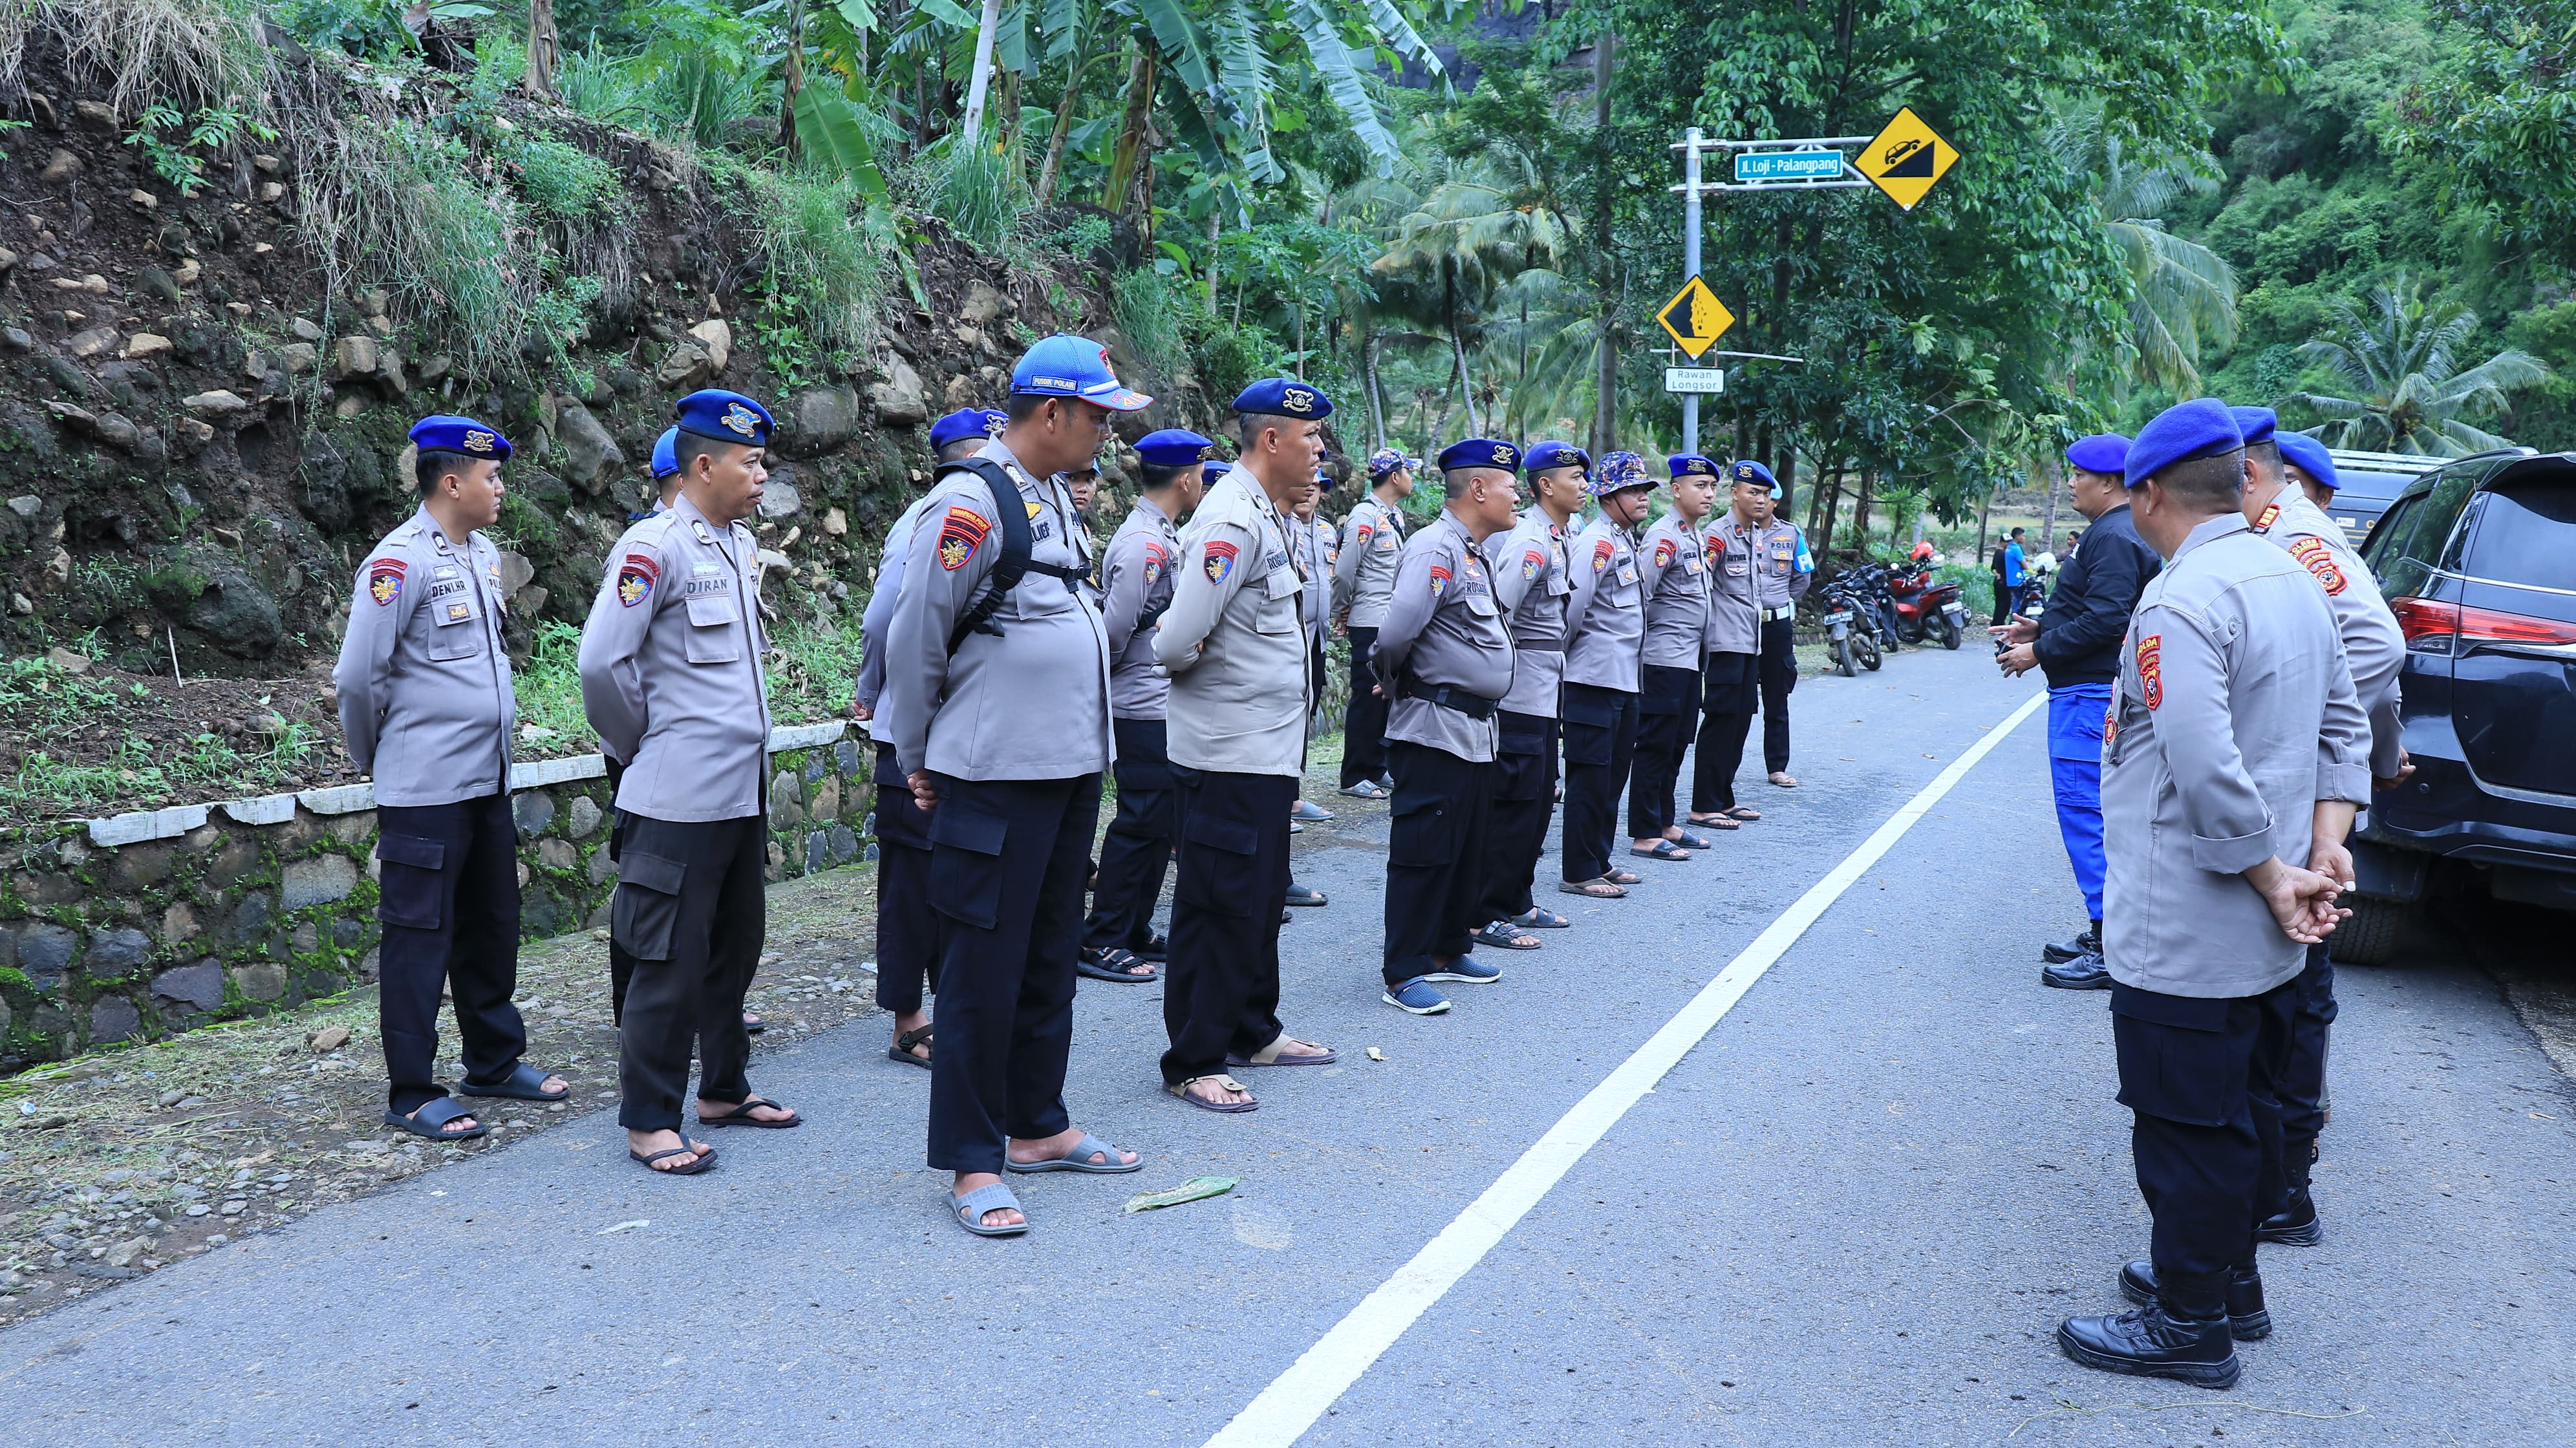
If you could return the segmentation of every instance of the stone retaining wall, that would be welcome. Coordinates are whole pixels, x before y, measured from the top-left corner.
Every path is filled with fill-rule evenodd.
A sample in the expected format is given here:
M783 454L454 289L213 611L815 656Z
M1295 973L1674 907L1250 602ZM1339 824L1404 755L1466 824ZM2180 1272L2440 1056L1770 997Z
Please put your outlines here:
M18 836L0 873L0 1072L117 1041L148 1038L328 996L373 979L376 972L376 816L371 784L137 812ZM600 755L519 763L511 773L519 835L523 933L532 939L605 923L615 871L606 851L610 798ZM812 873L874 855L870 746L844 723L780 728L772 736L769 879Z

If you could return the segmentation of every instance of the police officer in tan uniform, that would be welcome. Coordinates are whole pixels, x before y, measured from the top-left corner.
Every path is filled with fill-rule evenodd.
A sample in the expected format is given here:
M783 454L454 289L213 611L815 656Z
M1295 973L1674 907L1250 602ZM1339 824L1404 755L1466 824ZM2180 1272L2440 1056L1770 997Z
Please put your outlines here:
M2121 1102L2133 1111L2136 1177L2154 1223L2151 1257L2122 1269L2119 1287L2143 1306L2118 1316L2069 1318L2057 1333L2061 1349L2086 1366L2225 1389L2240 1373L2231 1339L2264 1337L2272 1327L2256 1268L2255 1225L2273 1206L2262 1185L2279 1168L2280 1112L2276 1091L2287 1052L2303 951L2334 928L2339 881L2304 866L2337 851L2368 791L2368 733L2324 596L2298 563L2250 532L2238 509L2246 469L2242 433L2222 403L2203 398L2166 411L2140 431L2125 462L2137 533L2168 562L2144 591L2128 626L2103 754L2107 868L2104 934Z
M1154 656L1155 629L1171 603L1181 558L1180 520L1198 507L1215 447L1211 439L1183 429L1152 432L1135 444L1143 486L1138 500L1108 545L1102 568L1104 637L1111 657L1110 697L1116 748L1117 810L1103 837L1078 973L1117 983L1153 980L1158 974L1153 963L1167 959L1167 944L1154 935L1152 921L1179 830L1179 801L1170 767L1167 715L1170 683Z
M673 507L631 527L611 550L577 656L586 714L607 755L623 765L615 803L625 817L611 932L637 963L621 1029L621 1110L633 1159L658 1172L690 1175L714 1164L714 1150L679 1131L693 1036L701 1065L696 1115L701 1126L793 1127L800 1116L751 1092L746 1073L749 1043L741 1008L765 935L767 712L761 658L768 644L758 616L756 544L743 523L760 498L773 419L758 402L736 393L707 389L682 398L676 408L681 489Z
M1331 1064L1336 1053L1287 1036L1278 1018L1280 914L1290 881L1288 836L1312 704L1308 591L1324 582L1310 573L1311 533L1293 517L1293 501L1311 486L1332 402L1312 385L1276 378L1252 383L1233 401L1242 456L1211 488L1184 533L1174 597L1154 640L1155 656L1170 676L1171 759L1180 798L1181 825L1164 1014L1170 1046L1159 1062L1165 1088L1188 1105L1228 1115L1249 1112L1260 1104L1226 1069Z
M1054 476L1092 460L1109 438L1112 412L1143 410L1152 400L1118 384L1101 345L1074 335L1043 338L1014 366L1007 425L971 462L942 470L915 536L888 637L887 683L879 717L917 796L930 810L936 909L941 913L940 1020L928 1124L928 1164L955 1174L947 1205L962 1228L982 1237L1026 1232L1028 1221L1001 1172L1132 1172L1142 1160L1072 1125L1063 1098L1086 875L1104 771L1114 759L1108 642L1099 616L1079 586L1093 573L1069 494ZM1006 592L995 577L1016 542L1027 549L1024 572Z
M2245 437L2249 477L2241 507L2253 532L2282 549L2315 579L2334 618L2359 702L2370 723L2371 773L2378 788L2392 788L2408 773L2401 739L2400 682L2406 642L2367 565L2350 547L2343 532L2286 474L2283 461L2295 450L2308 466L2333 477L2332 461L2321 444L2296 434L2277 435L2277 417L2269 408L2239 407L2230 410ZM2309 947L2297 987L2290 1054L2279 1085L2283 1114L2282 1180L2276 1207L2257 1228L2262 1241L2313 1246L2324 1236L2310 1189L2318 1139L2327 1121L2326 1069L2331 1026L2338 1013L2329 950L2321 943ZM2343 879L2351 873L2347 856L2333 854L2310 861L2311 867Z
M854 716L869 728L874 752L875 837L878 848L876 906L877 1004L894 1018L887 1058L927 1070L935 1049L935 1033L924 999L936 989L937 917L931 905L929 814L915 798L890 743L876 734L876 708L885 686L886 634L902 589L912 538L930 501L926 493L906 507L886 534L863 624L862 664L854 692ZM974 456L1004 424L1004 413L991 409L965 408L935 419L928 435L936 464Z
M1814 565L1802 529L1778 516L1783 490L1776 480L1753 504L1749 539L1760 619L1759 681L1765 770L1770 784L1794 789L1799 782L1789 772L1791 738L1788 699L1797 682L1794 636L1797 601L1806 594L1812 581Z
M1432 982L1491 983L1502 973L1471 955L1482 895L1482 846L1490 808L1497 713L1513 682L1513 650L1479 545L1516 523L1518 447L1504 442L1473 437L1441 451L1445 511L1407 542L1378 644L1380 687L1390 696L1389 755L1394 777L1386 895L1385 1002L1418 1016L1447 1012L1450 1003Z
M460 1094L554 1102L568 1095L567 1083L524 1063L526 1028L514 1003L521 897L509 790L510 740L516 717L511 668L502 644L498 552L478 530L497 521L504 490L499 470L513 450L506 437L469 417L431 416L412 427L421 508L371 549L357 576L334 679L343 738L355 767L373 775L379 827L380 1021L389 1079L387 1123L432 1140L462 1140L490 1130L434 1079L441 988L452 989L466 1070Z
M1756 576L1760 560L1757 515L1774 481L1766 465L1741 459L1726 469L1731 502L1707 533L1705 546L1712 582L1703 677L1703 715L1694 758L1692 825L1729 831L1762 815L1737 801L1734 788L1753 714L1758 710L1762 618Z
M1346 714L1341 793L1364 798L1383 798L1386 760L1385 732L1389 697L1378 689L1372 653L1392 595L1393 581L1408 526L1403 500L1411 495L1421 460L1383 447L1370 455L1367 468L1372 488L1343 521L1333 579L1331 613L1344 618L1351 647L1351 695Z
M1708 839L1683 830L1675 818L1674 790L1701 704L1701 652L1711 600L1711 584L1698 530L1715 497L1715 468L1704 459L1685 455L1670 459L1670 509L1648 529L1639 546L1640 589L1644 599L1638 736L1629 784L1628 823L1631 856L1674 862L1692 859L1691 850L1709 848Z
M1636 530L1645 518L1652 481L1639 454L1619 450L1603 456L1586 489L1600 504L1595 518L1573 539L1569 561L1573 585L1569 596L1560 709L1564 731L1565 787L1560 891L1598 899L1621 898L1640 878L1612 861L1619 795L1629 780L1638 725L1643 621L1642 575L1635 551Z
M1565 666L1566 620L1573 589L1567 538L1585 496L1589 459L1582 450L1564 442L1543 441L1527 449L1522 464L1534 497L1511 531L1489 537L1481 551L1515 651L1512 684L1497 715L1497 756L1484 862L1486 925L1475 934L1475 943L1505 949L1536 949L1542 944L1536 930L1568 928L1568 917L1535 904L1532 890L1554 809L1559 753L1559 701Z

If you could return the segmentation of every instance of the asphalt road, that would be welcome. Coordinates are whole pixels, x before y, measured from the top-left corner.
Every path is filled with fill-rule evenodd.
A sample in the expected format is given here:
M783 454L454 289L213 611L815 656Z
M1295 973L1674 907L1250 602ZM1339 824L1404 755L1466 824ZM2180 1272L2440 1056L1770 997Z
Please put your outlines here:
M720 1132L721 1169L694 1180L651 1179L627 1161L610 1113L334 1209L0 1334L0 1393L12 1443L1202 1445L1437 1234L1804 892L2031 693L1974 651L1898 655L1880 675L1803 681L1794 697L1804 789L1747 794L1771 815L1613 904L1546 896L1580 921L1438 1018L1405 1017L1376 1000L1383 818L1361 809L1302 837L1297 875L1334 896L1285 932L1289 1026L1344 1050L1342 1067L1251 1074L1264 1109L1241 1119L1196 1113L1156 1093L1159 989L1084 984L1070 1094L1079 1122L1147 1156L1136 1176L1019 1178L1036 1230L1021 1240L973 1240L943 1218L944 1178L920 1167L923 1073L886 1061L881 1017L757 1060L754 1083L812 1118L794 1133ZM2555 1072L2468 950L2437 938L2406 968L2347 971L2320 1194L2331 1234L2319 1249L2265 1249L2276 1336L2246 1347L2243 1384L2225 1395L2094 1374L2064 1360L2051 1339L2062 1314L2115 1308L2114 1271L2147 1240L2113 1092L2105 997L2038 987L2040 932L2080 918L2048 807L2041 719L2014 730L1822 916L1704 1039L1314 1423L1308 1445L1893 1444L2564 1445L2576 1389L2576 1088ZM1240 1177L1233 1195L1130 1217L1127 1196L1203 1174Z

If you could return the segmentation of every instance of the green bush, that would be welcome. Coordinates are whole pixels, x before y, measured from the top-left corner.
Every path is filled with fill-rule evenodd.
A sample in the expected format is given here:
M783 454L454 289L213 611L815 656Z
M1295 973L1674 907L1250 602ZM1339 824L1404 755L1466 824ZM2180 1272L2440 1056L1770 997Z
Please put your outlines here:
M518 194L538 211L555 220L570 223L586 222L608 215L622 196L620 179L612 166L569 142L541 137L521 140L505 148L504 155Z
M878 323L893 242L867 225L856 188L849 182L802 179L755 171L746 177L753 195L759 252L767 275L766 290L780 309L762 324L773 329L794 326L798 337L771 339L825 354L858 351L865 346Z

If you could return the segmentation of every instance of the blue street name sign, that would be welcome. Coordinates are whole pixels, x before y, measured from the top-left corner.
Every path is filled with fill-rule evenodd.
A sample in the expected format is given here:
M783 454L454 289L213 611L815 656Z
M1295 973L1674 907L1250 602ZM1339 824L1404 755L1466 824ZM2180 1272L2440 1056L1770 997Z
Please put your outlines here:
M1833 180L1843 175L1844 159L1840 151L1830 150L1765 152L1739 152L1733 157L1734 178L1738 183L1804 180Z

